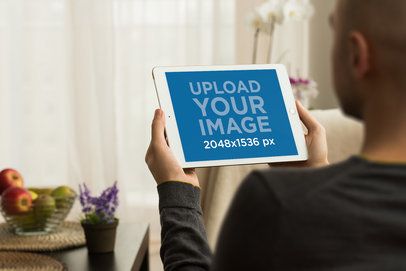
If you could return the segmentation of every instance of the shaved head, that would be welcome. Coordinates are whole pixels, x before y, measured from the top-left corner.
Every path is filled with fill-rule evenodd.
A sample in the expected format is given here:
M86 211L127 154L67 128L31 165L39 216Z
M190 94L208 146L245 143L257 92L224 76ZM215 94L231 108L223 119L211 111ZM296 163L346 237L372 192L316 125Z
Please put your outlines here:
M364 119L364 114L367 106L377 103L393 104L393 101L406 101L406 0L337 0L337 5L335 11L332 15L332 22L334 30L333 64L335 89L342 108L345 113L360 119Z
M395 34L402 30L400 26L406 21L405 13L406 9L406 1L402 0L340 0L338 5L341 10L342 14L347 21L349 27L354 27L358 29L364 30L377 35L382 35L382 37L388 36L388 34ZM394 27L396 31L388 31Z
M384 67L387 71L396 72L400 68L406 65L406 0L340 0L338 4L339 14L343 17L342 23L343 31L349 32L354 31L359 31L365 36L368 41L377 65Z

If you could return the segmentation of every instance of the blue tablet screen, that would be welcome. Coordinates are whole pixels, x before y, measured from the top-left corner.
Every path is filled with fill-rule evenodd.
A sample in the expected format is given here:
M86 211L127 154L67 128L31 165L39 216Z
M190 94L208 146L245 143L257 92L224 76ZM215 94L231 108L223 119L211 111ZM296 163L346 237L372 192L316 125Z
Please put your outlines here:
M237 70L235 71L203 71L181 72L166 72L166 76L186 162L265 157L297 155L297 150L284 103L276 70Z

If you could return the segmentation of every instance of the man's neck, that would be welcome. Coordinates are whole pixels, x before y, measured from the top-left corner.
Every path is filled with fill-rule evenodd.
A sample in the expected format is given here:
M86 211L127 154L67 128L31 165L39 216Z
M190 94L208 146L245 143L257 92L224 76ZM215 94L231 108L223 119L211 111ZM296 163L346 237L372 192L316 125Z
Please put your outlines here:
M397 100L381 97L378 101L370 103L365 108L364 114L365 132L364 144L362 150L362 155L370 159L383 161L400 162L406 162L406 104L402 102L401 97Z

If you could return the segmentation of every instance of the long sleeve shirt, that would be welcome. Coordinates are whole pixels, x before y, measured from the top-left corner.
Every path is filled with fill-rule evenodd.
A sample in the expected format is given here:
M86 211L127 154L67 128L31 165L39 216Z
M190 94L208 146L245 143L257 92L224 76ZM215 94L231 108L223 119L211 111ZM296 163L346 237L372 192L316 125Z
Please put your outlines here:
M162 231L162 241L161 256L166 270L335 270L355 270L359 271L392 270L406 270L406 165L370 162L358 157L353 157L343 163L319 169L273 169L252 172L241 185L231 205L222 227L214 255L210 251L206 238L200 205L200 189L189 184L174 182L165 183L159 186L160 208Z

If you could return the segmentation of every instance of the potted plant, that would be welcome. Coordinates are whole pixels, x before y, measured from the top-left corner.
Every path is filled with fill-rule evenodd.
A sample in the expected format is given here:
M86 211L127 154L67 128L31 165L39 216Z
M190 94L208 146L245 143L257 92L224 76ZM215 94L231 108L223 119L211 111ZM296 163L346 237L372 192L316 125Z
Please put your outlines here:
M81 221L81 224L85 232L86 242L89 253L106 253L114 251L116 231L119 221L115 216L115 212L118 206L118 196L117 181L114 185L106 189L97 197L93 197L89 189L84 182L83 186L79 185L80 197L79 197L84 217Z

